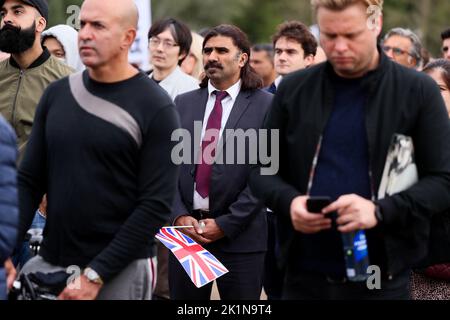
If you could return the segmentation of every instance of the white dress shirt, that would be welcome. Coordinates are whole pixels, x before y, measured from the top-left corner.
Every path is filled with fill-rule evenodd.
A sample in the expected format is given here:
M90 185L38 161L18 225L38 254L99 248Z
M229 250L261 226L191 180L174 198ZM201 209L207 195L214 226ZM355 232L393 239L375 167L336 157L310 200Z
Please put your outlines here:
M179 95L194 90L199 89L199 82L198 80L183 72L178 65L171 74L166 77L166 78L159 82L159 84L169 95L173 101ZM153 72L149 76L151 79L153 76Z
M225 91L229 94L222 101L222 115L220 133L220 138L236 101L236 99L241 89L241 79L239 81ZM209 81L208 86L208 99L204 116L200 144L200 150L209 117L213 110L215 104L216 98L214 91L222 91L217 89ZM200 194L196 191L196 184L194 183L193 209L196 210L200 209L205 210L209 210L209 197L203 199Z
M280 84L283 78L283 76L279 76L275 79L274 83L276 88L278 89L278 87Z

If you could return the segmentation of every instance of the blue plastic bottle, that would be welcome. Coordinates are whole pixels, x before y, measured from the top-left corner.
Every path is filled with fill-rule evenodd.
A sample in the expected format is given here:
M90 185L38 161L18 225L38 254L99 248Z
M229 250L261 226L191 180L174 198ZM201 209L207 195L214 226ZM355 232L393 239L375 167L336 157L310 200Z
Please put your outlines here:
M342 237L343 245L346 267L346 272L348 280L355 282L366 281L368 277L367 270L369 266L369 262L368 249L366 237L365 232L362 230L354 232L346 233L341 233Z

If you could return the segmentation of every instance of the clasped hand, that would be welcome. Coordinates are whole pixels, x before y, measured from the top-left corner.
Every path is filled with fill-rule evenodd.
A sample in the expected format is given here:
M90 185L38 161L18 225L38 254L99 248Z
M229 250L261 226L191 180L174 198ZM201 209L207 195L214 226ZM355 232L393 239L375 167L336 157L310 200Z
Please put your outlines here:
M345 233L361 230L374 228L377 224L377 220L375 214L375 205L373 202L354 194L350 195L344 195L340 197L334 202L323 209L321 213L314 213L308 212L306 203L309 196L299 196L292 201L290 209L290 214L292 223L295 230L307 234L313 234L324 230L331 229L332 225L332 220L329 216L330 213L337 212L338 217L336 221L338 227L338 231Z

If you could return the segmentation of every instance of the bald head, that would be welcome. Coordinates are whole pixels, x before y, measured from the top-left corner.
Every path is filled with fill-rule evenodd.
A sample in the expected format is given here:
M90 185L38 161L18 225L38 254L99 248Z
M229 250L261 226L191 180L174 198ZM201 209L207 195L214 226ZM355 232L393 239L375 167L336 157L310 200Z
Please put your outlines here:
M138 25L139 15L137 7L134 1L133 0L127 1L129 0L124 0L124 2L131 2L129 3L131 4L127 5L127 8L124 12L122 22L124 27L132 27L136 29L138 28Z
M115 1L93 0L85 0L82 5L81 13L86 12L97 12L106 19L112 19L115 23L119 23L122 27L127 28L132 28L137 29L138 25L139 16L137 7L134 0L121 0Z

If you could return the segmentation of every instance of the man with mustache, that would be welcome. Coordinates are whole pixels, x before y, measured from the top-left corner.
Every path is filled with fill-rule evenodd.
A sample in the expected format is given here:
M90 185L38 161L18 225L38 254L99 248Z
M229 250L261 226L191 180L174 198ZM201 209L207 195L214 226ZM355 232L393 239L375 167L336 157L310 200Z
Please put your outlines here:
M32 128L36 107L46 87L52 82L70 74L73 70L50 55L47 49L41 46L41 35L46 27L48 19L48 6L46 0L0 0L1 19L0 26L0 51L12 54L9 58L0 62L0 109L0 113L11 123L18 137L19 161L23 158L24 151Z
M172 100L159 86L128 62L128 53L136 37L139 14L133 0L110 1L98 0L85 0L81 6L78 45L81 59L88 69L55 82L46 90L39 104L31 138L19 172L20 221L19 236L23 237L32 220L34 211L43 195L47 193L47 222L44 239L38 256L31 259L23 268L24 274L39 271L46 273L65 270L70 266L78 266L83 273L59 295L59 299L151 300L155 279L154 268L154 235L168 219L178 176L178 169L171 160L171 135L180 125Z
M201 138L190 143L192 158L189 163L182 163L176 198L172 211L174 225L194 227L181 230L201 244L222 262L229 272L216 280L221 299L238 299L259 300L262 288L262 278L267 238L266 210L258 205L247 186L247 179L251 166L248 159L252 157L248 143L242 146L231 143L236 137L224 138L227 129L260 129L273 96L262 89L262 80L250 66L250 44L246 36L239 28L229 25L221 25L212 29L206 34L203 44L203 61L206 74L200 89L178 96L175 101L183 127L195 138L194 127L199 124L202 129ZM169 280L171 299L209 300L212 287L210 283L198 289L191 281L172 254L169 258ZM238 164L236 158L245 155L247 160L244 164ZM219 153L225 162L216 161ZM232 163L224 160L229 160L232 153ZM200 148L199 156L194 152Z

